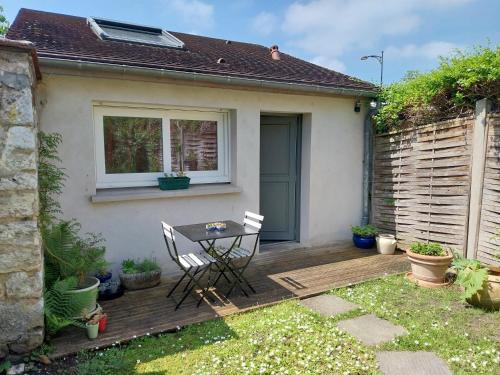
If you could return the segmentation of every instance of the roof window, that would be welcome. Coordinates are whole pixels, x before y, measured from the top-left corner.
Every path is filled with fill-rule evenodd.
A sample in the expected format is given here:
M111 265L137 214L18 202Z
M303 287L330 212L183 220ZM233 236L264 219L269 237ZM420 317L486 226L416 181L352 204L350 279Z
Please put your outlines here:
M103 40L110 40L158 46L162 46L176 48L184 48L184 43L180 40L164 30L153 27L126 23L98 18L88 18L88 22L93 31Z

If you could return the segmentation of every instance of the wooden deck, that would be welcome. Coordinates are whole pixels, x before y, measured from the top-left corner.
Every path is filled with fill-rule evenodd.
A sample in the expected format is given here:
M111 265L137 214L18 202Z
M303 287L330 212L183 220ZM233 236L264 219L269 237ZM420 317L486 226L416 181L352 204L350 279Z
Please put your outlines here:
M88 340L83 329L74 327L68 328L50 342L56 349L53 357L65 356L85 349L108 346L118 341L123 342L140 336L168 331L187 325L275 303L290 298L302 298L315 295L329 290L333 288L361 282L387 274L398 273L408 270L408 264L404 252L391 256L378 255L375 250L362 250L354 248L350 245L324 248L287 250L272 249L255 257L246 274L258 293L247 298L235 292L228 301L211 304L205 302L197 309L194 299L189 297L179 309L175 312L173 301L165 297L171 283L164 283L157 287L145 290L128 292L122 297L115 300L102 302L101 305L109 317L107 331L92 341Z

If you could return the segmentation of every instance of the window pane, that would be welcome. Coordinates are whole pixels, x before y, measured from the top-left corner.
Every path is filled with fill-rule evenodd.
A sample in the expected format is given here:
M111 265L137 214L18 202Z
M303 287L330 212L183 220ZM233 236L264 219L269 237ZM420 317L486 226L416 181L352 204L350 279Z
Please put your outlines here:
M214 171L218 169L217 146L217 121L189 120L182 120L172 119L170 123L171 155L172 171L177 171L181 170L180 166L182 163L184 171Z
M104 116L103 120L104 126L105 168L107 174L128 173L141 173L160 172L163 170L162 133L162 122L161 118L122 117L114 116Z

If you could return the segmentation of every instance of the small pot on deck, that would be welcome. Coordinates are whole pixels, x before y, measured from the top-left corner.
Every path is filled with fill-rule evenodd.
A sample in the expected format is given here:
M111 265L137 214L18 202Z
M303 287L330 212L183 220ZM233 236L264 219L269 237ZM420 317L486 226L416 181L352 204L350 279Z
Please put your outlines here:
M97 321L96 323L92 322L88 322L85 324L86 328L87 337L92 340L97 338L99 329L99 324Z
M396 247L397 242L395 236L390 234L379 234L376 238L377 249L378 253L385 255L390 255L394 254Z

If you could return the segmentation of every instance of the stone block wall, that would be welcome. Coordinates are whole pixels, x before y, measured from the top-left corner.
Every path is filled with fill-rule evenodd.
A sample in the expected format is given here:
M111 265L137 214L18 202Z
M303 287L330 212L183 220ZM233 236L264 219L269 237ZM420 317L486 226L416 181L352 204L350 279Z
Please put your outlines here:
M43 284L42 253L37 220L38 212L37 147L37 124L33 93L37 80L36 56L30 43L0 40L0 359L10 353L23 353L38 347L43 342Z

